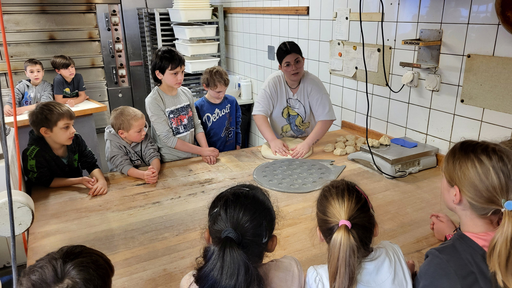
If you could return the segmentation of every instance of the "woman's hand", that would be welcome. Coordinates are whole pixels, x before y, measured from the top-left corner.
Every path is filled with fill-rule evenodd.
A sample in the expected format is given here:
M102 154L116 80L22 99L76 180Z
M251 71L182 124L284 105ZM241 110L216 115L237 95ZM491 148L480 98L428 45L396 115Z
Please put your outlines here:
M291 157L297 159L303 158L309 151L311 149L311 145L304 141L296 146L296 147L291 149L292 152L290 154Z
M290 155L289 150L290 150L286 143L279 139L272 140L274 141L269 142L269 144L273 154L275 155L277 154L284 157Z

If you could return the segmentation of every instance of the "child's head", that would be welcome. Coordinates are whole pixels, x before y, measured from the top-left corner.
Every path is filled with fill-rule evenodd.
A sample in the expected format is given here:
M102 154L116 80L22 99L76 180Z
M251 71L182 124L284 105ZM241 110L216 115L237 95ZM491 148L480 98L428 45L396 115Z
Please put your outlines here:
M512 276L510 272L512 268L512 211L504 208L506 201L512 201L512 151L498 144L482 141L467 140L455 144L446 155L443 164L444 186L458 189L460 194L467 202L470 209L481 218L502 217L502 221L489 247L487 257L490 270L495 273L500 284L506 283L508 287L512 287ZM443 190L443 197L449 209L452 203L447 201L447 192Z
M316 214L317 218L318 229L321 234L321 238L327 242L328 246L328 267L330 287L346 288L355 286L358 270L363 259L373 251L371 246L373 238L378 233L377 225L372 206L367 195L354 183L344 180L334 180L322 188L317 201L317 210Z
M74 135L75 130L72 126L75 118L74 112L66 105L55 101L51 101L47 102L42 102L37 105L36 108L29 113L29 124L37 135L47 137L53 137L57 141L62 141L67 143L70 139L66 140L70 134ZM70 144L62 144L64 145L69 145Z
M205 70L201 78L201 82L205 90L207 90L208 96L217 101L221 101L224 97L225 93L230 82L229 77L226 71L222 67L218 66L214 66Z
M51 63L52 67L54 68L56 72L62 76L69 82L75 75L75 64L74 60L70 57L65 55L56 55L52 58Z
M512 138L501 142L500 141L500 145L501 145L510 150L512 150Z
M22 273L18 282L18 287L23 288L36 288L40 287L59 288L73 288L77 287L84 288L110 288L112 285L112 280L115 270L110 260L106 255L99 251L82 245L65 246L54 252L49 253L38 260L32 265L27 267Z
M183 81L183 75L184 71L185 61L184 57L178 52L174 49L169 47L161 47L154 54L151 66L151 73L153 81L158 85L161 85L163 81L167 85L171 86L175 88L179 88Z
M212 202L208 212L208 229L204 236L210 245L204 248L203 255L195 276L195 283L200 287L264 287L264 282L256 267L262 263L265 252L272 252L277 244L277 238L273 233L276 221L275 212L267 193L262 189L256 186L248 184L241 184L228 189L218 195Z
M139 143L143 140L146 134L146 128L145 130L146 123L144 114L142 112L135 108L127 106L121 106L114 109L111 113L110 121L113 129L117 132L120 137L130 144L134 142Z
M31 58L31 59L26 60L24 63L24 67L26 76L29 78L32 85L37 86L42 80L44 76L44 70L43 65L39 60Z

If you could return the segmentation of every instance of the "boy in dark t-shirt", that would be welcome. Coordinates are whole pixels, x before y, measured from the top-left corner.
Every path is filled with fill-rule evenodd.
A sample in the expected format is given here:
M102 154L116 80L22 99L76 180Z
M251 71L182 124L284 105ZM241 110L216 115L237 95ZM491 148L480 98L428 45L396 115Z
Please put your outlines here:
M82 75L75 72L75 62L71 57L63 55L57 55L52 58L51 63L52 66L59 75L56 76L53 81L54 97L56 102L67 104L71 107L84 101L89 98L85 93L86 88L84 82Z

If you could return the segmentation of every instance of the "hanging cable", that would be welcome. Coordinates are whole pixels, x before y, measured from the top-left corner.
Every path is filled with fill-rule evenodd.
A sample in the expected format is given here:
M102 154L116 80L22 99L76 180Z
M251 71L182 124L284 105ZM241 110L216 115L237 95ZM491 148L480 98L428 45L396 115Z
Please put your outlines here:
M384 17L384 5L382 0L380 0L381 8L382 6L381 20L380 22L381 26L382 46L382 60L384 77L386 84L390 91L396 94L400 92L405 86L405 84L403 84L401 88L397 91L394 91L390 85L389 85L386 73L386 71L384 59L385 48L384 41L384 31L383 27ZM361 17L361 13L360 11L360 15ZM361 29L362 31L362 26Z
M13 281L13 287L16 288L18 275L17 270L16 245L14 218L10 172L9 154L7 144L7 140L5 128L4 106L0 86L0 102L1 122L0 133L2 150L4 154L5 164L6 186L9 210L10 231L11 245L11 262ZM1 0L0 1L0 25L2 36L2 42L4 49L4 53L7 69L13 107L14 139L15 139L16 161L18 168L18 190L21 190L23 186L23 178L20 152L17 120L16 99L14 89L13 77L10 62L6 37L6 32L4 24L2 4ZM26 241L24 233L23 236L24 244ZM26 245L25 247L25 253L27 250Z
M367 65L365 57L365 47L363 26L362 17L362 0L360 0L359 5L359 16L361 35L362 51L362 55L365 73L365 93L367 102L366 125L366 140L368 148L370 154L375 168L381 173L386 176L390 178L403 178L409 175L407 171L400 171L404 173L404 174L397 176L389 174L381 170L381 169L377 164L374 157L371 147L370 147L368 134L369 128L369 122L370 104L368 90L368 76ZM389 86L386 78L385 69L384 71L384 77L386 80L386 85L393 91ZM384 40L382 43L383 47L382 51L384 51ZM382 56L383 62L384 66L384 53ZM382 15L384 15L384 11L382 11ZM384 32L382 29L382 36ZM398 92L404 87L402 87ZM380 19L383 20L383 18Z

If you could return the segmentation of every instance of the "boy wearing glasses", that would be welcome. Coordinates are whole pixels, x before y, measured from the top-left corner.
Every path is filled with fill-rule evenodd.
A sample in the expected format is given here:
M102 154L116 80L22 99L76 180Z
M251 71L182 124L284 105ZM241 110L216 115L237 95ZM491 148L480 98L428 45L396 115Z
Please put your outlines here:
M112 111L110 120L112 124L105 128L105 143L106 141L105 152L107 161L110 171L118 171L126 175L137 178L144 179L146 183L152 184L158 182L158 175L160 168L160 156L157 146L150 138L146 131L147 130L145 117L143 113L135 108L127 106L120 106ZM140 170L137 168L149 166L146 171Z
M270 75L263 85L261 91L256 99L252 115L259 130L263 136L269 143L273 153L283 156L290 156L294 158L303 158L313 145L324 136L336 118L335 117L330 97L321 80L316 76L304 70L304 58L300 48L294 41L285 41L278 48L276 54L280 70ZM305 140L292 150L278 138L287 137L307 137Z

